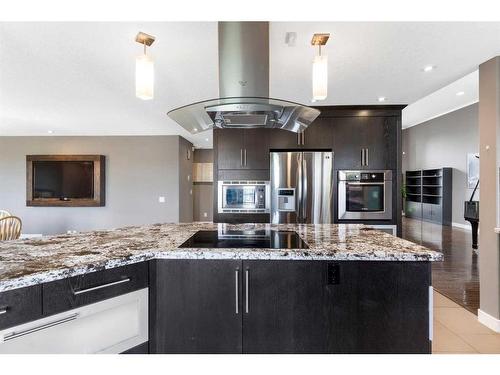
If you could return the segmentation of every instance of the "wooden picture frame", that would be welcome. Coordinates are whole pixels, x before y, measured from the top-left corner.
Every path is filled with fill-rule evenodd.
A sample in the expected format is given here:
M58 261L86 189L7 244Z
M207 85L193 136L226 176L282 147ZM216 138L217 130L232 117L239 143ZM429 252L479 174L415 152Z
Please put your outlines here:
M26 206L57 207L94 207L105 206L105 155L26 155ZM63 200L59 198L34 198L33 173L33 162L37 161L92 161L94 166L93 173L93 188L94 194L93 198L76 198L67 200Z

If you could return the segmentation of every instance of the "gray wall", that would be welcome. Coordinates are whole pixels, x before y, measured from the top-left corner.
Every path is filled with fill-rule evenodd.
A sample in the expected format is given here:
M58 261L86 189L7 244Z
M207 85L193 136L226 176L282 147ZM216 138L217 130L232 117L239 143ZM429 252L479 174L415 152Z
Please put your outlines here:
M0 137L0 208L5 209L23 219L23 233L36 233L49 234L64 233L68 230L89 230L161 222L178 222L185 199L179 200L179 150L181 137L177 136L152 136L114 137ZM26 158L27 154L102 154L106 156L106 207L26 207ZM166 197L166 203L159 203L159 196ZM192 213L192 206L186 208ZM183 220L189 216L182 216Z
M201 183L194 183L193 188L193 221L213 221L213 183L208 183L205 182ZM196 149L194 153L194 162L203 163L213 163L213 149ZM203 216L206 212L207 216Z
M404 130L403 131L403 173L407 170L449 167L453 167L453 195L452 222L462 224L468 224L463 218L463 202L471 197L472 189L467 189L466 172L466 161L467 153L474 153L479 152L478 109L477 103ZM479 200L479 188L474 198Z

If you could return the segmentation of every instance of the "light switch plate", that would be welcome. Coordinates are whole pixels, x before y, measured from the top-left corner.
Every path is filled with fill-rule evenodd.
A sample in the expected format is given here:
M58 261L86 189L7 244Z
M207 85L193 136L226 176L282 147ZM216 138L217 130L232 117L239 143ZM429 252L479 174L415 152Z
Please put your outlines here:
M161 203L165 203L165 197L164 196L160 196L158 200L160 204Z

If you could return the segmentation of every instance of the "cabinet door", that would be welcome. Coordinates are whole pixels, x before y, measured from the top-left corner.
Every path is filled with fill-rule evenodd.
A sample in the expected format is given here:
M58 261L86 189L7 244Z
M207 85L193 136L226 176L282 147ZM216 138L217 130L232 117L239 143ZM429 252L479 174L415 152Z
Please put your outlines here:
M333 145L333 127L331 118L318 118L311 124L307 128L304 133L303 138L304 148L309 149L332 149Z
M330 335L328 328L330 318L328 310L325 306L325 294L327 274L326 262L316 261L243 261L244 304L243 309L243 353L326 353L328 349L328 342Z
M397 147L397 119L394 117L338 117L331 119L333 127L334 163L336 169L396 169ZM363 149L366 150L366 159L363 163L361 154Z
M357 302L355 313L357 320L350 328L352 333L356 338L355 353L371 354L376 353L426 353L430 353L429 324L433 323L429 319L430 262L371 262L358 262L357 291L351 295Z
M360 169L364 168L361 161L361 151L364 146L365 148L364 137L364 133L366 130L367 118L359 117L339 117L337 118L331 118L333 129L334 169Z
M217 138L217 153L218 169L243 169L244 131L239 129L216 129L215 134Z
M151 265L152 285L150 291L150 353L242 353L242 345L241 288L241 261L225 260L155 260Z
M269 158L269 149L270 129L246 129L244 132L244 169L270 169Z
M290 131L278 129L270 129L270 149L276 150L289 149L296 149L300 148L299 139L298 134Z
M366 160L367 162L366 168L371 169L396 169L397 145L397 123L395 117L367 117L367 122L365 126L363 137L364 146L367 150Z

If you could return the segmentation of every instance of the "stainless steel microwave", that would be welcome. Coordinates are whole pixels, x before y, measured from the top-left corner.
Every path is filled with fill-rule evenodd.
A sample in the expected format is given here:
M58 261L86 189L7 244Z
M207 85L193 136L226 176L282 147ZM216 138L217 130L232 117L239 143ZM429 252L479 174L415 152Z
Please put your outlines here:
M218 213L270 213L270 185L269 181L218 181Z

